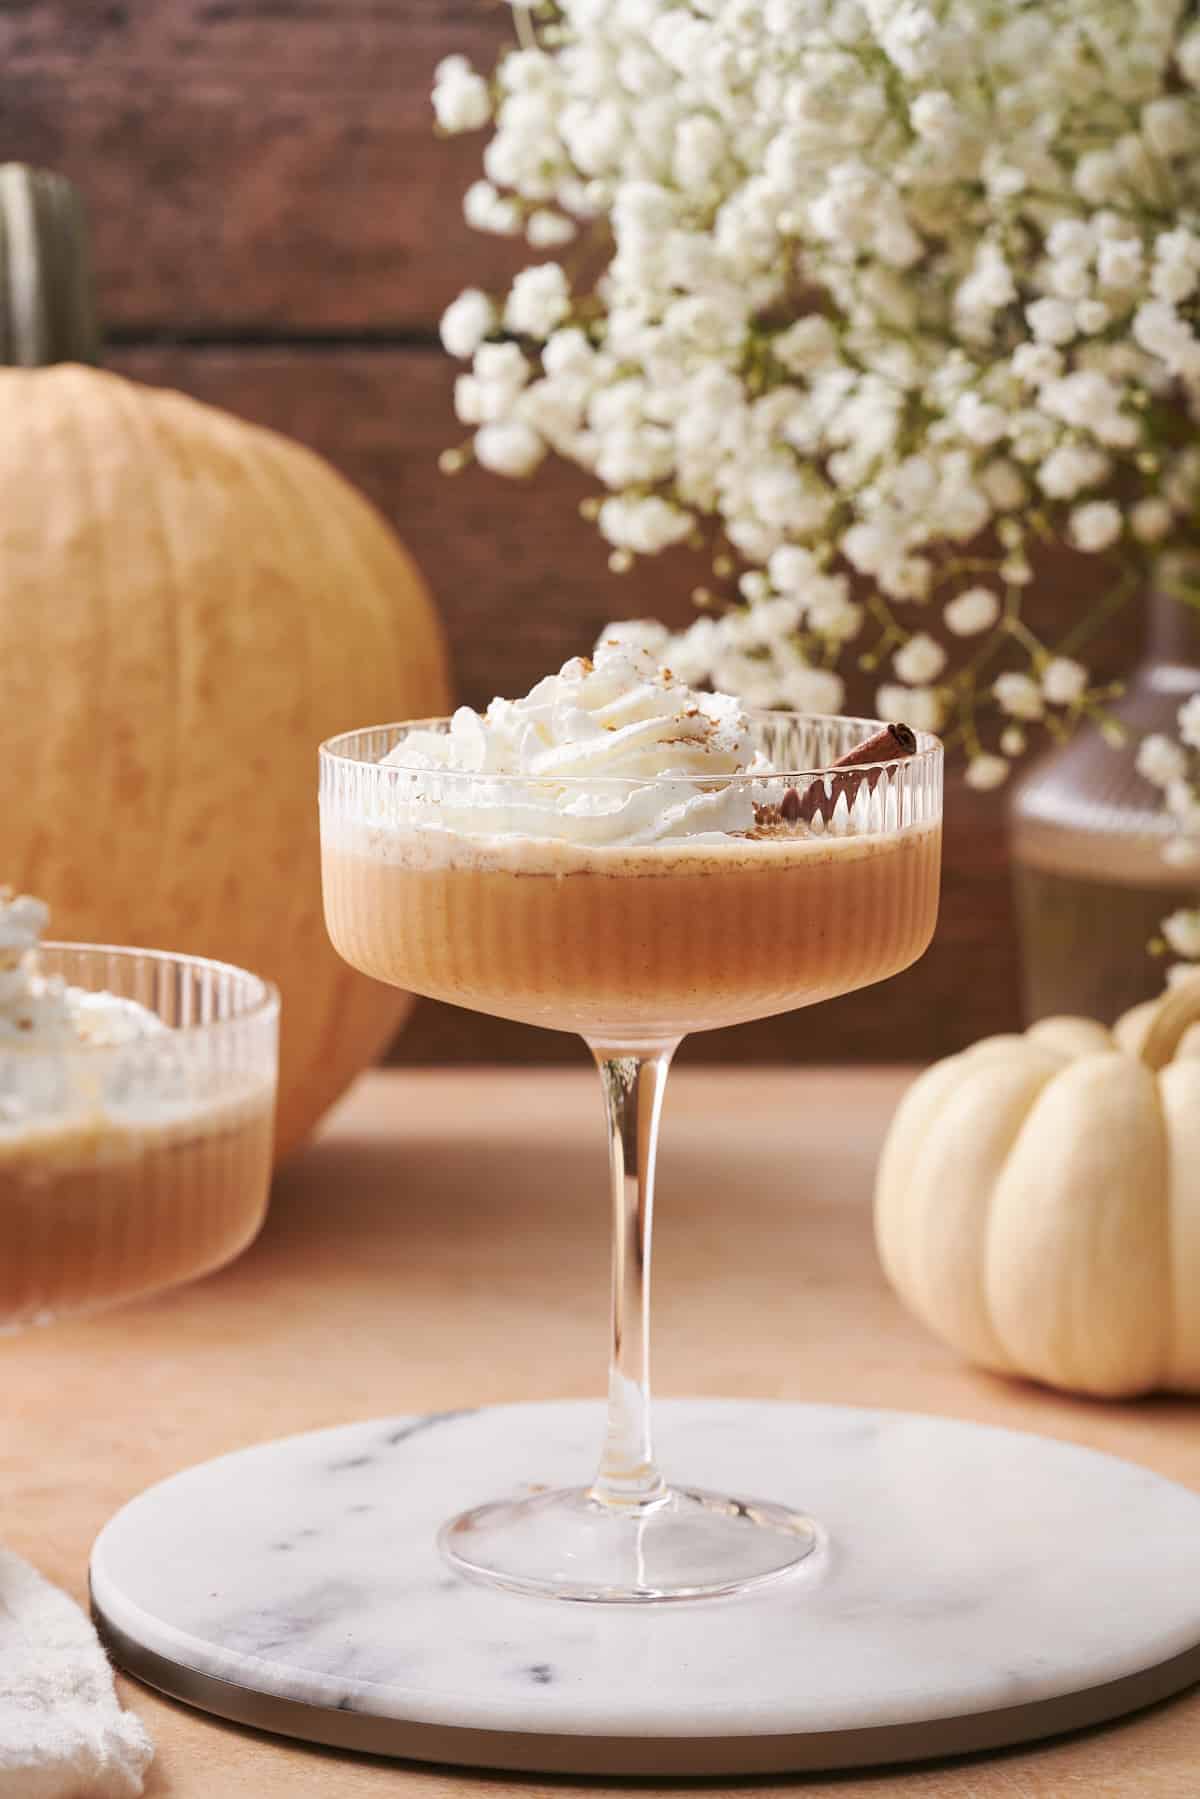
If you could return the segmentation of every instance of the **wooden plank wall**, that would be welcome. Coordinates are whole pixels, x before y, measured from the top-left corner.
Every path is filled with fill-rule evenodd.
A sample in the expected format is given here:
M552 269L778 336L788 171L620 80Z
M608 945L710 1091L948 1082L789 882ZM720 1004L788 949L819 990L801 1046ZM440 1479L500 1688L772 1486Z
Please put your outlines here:
M460 194L478 170L479 140L434 141L428 95L434 64L455 49L486 61L512 29L506 0L8 0L0 7L0 157L31 161L72 175L90 200L100 293L113 365L138 378L172 385L289 433L319 449L371 495L399 528L427 574L449 624L461 699L481 705L496 691L513 693L591 642L608 618L648 613L685 619L692 571L665 559L618 580L576 508L585 484L561 468L516 488L475 472L450 481L436 472L436 454L458 436L449 401L453 369L437 347L436 319L464 284L496 285L520 259L520 248L470 233L461 220ZM747 1060L930 1057L1016 1023L1017 966L1005 867L1002 799L974 797L950 782L943 917L936 944L921 964L882 991L853 995L822 1009L696 1040L686 1054ZM579 1053L570 1040L423 1003L394 1052L402 1060L501 1058L528 1060ZM1106 652L1112 669L1129 653L1128 630Z

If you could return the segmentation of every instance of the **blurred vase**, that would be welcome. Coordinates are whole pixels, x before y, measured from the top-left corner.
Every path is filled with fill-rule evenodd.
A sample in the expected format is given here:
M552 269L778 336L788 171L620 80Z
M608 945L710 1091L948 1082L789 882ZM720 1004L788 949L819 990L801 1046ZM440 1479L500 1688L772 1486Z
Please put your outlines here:
M1179 705L1200 689L1200 613L1170 598L1155 594L1149 604L1146 649L1113 713L1129 731L1125 747L1111 748L1094 727L1084 727L1064 746L1040 758L1014 789L1010 811L1012 864L1022 963L1023 1006L1026 1023L1051 1014L1081 1014L1105 1023L1161 990L1164 966L1145 949L1169 911L1193 903L1200 881L1194 868L1173 868L1161 855L1169 834L1160 792L1137 773L1135 763L1139 739L1152 731L1174 736Z

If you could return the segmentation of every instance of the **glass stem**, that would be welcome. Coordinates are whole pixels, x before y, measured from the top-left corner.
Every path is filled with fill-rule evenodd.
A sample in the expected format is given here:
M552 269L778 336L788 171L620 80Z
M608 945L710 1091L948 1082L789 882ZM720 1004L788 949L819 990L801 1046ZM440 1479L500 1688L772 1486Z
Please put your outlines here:
M668 1494L654 1460L650 1425L649 1310L655 1161L663 1094L677 1041L651 1049L614 1055L608 1046L590 1045L601 1075L608 1123L613 1214L612 1263L612 1336L606 1437L599 1469L589 1497L621 1513L635 1516L659 1506Z

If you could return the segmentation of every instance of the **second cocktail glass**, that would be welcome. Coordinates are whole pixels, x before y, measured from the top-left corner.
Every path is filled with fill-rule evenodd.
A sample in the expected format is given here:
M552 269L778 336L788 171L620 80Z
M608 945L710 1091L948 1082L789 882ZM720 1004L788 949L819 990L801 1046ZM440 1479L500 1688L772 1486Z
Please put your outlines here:
M600 1069L609 1135L613 1214L612 1344L607 1428L598 1471L590 1487L501 1499L448 1522L442 1549L463 1573L522 1592L591 1601L671 1600L731 1594L781 1574L808 1556L817 1538L812 1520L783 1503L668 1484L656 1465L651 1440L649 1362L650 1256L657 1133L669 1062L684 1035L806 1006L886 978L911 964L927 946L936 920L940 861L941 747L922 735L912 756L840 773L832 765L881 728L876 721L768 714L750 721L755 749L771 773L570 779L460 772L403 762L405 740L451 730L450 720L382 727L333 739L321 749L322 856L326 919L335 948L356 968L401 988L501 1016L583 1035ZM690 807L690 835L646 842L638 821ZM727 829L733 814L753 820L750 831ZM539 834L550 808L556 835Z

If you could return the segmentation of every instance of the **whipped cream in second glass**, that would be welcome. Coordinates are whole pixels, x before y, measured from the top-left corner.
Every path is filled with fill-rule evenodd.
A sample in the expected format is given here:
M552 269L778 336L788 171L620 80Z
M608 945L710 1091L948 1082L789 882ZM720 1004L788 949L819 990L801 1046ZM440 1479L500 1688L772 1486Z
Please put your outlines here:
M397 770L397 787L388 795L387 816L373 821L481 837L524 837L597 847L714 840L751 831L755 822L753 783L727 777L771 774L771 765L754 750L750 720L733 696L695 692L637 644L617 637L602 639L591 658L574 658L519 700L494 699L483 715L461 707L446 731L413 730L384 761Z
M37 950L50 916L45 903L29 895L14 895L10 888L0 887L0 1052L47 1052L87 1046L112 1047L164 1032L167 1028L155 1013L134 1001L108 992L95 992L68 985L61 977L40 975L37 966Z
M50 913L41 900L0 887L0 1149L28 1133L73 1132L100 1119L127 1119L176 1112L189 1103L186 1071L174 1051L173 1034L155 1012L131 999L106 991L94 991L71 985L60 976L39 972L38 950ZM95 1059L82 1052L105 1050L117 1053Z

